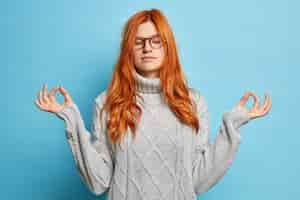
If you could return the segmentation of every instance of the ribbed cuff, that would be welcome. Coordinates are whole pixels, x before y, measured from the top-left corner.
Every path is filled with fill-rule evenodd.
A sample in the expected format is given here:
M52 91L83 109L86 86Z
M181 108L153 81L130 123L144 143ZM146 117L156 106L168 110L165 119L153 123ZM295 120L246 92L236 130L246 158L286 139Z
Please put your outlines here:
M240 107L236 106L232 108L230 112L231 114L231 119L232 117L234 127L237 128L242 127L240 126L244 125L249 122L251 118L248 112L248 109L245 107Z
M57 116L65 121L66 125L66 131L69 133L74 132L77 118L77 114L79 111L79 109L75 103L72 103L70 106L66 107L60 111L55 113L56 115ZM69 136L71 137L70 134Z

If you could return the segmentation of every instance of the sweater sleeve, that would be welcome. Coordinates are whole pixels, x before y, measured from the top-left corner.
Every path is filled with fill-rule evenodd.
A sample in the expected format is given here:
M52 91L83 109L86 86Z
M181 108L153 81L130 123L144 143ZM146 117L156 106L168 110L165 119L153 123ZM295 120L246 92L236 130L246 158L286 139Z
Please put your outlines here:
M56 113L57 116L65 121L66 127L65 131L68 143L70 148L78 171L81 178L90 191L95 195L99 195L105 192L110 186L112 176L114 167L113 156L108 140L107 135L105 131L105 123L99 122L100 116L100 109L102 105L102 101L96 101L97 97L94 102L92 125L92 134L86 128L77 105L74 103L71 105Z
M222 118L222 122L217 135L212 145L209 141L210 133L210 129L208 107L206 101L197 90L196 95L196 101L198 117L200 121L200 128L198 133L195 137L192 166L192 174L194 190L196 194L200 194L206 192L221 179L229 168L238 150L241 138L240 134L239 127L249 122L250 118L245 107L239 108L236 106L229 111L224 113Z

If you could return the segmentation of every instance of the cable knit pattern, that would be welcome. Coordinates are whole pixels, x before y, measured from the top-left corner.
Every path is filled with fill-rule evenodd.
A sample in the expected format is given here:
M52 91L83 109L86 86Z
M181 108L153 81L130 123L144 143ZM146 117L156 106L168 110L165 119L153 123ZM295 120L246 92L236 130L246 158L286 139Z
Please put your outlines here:
M193 134L192 129L179 121L163 100L159 78L146 78L135 72L134 77L136 81L138 91L145 101L138 101L143 111L142 117L137 129L137 138L133 140L130 129L121 145L112 145L107 134L106 123L107 117L106 113L101 124L99 120L99 112L106 99L106 90L96 97L94 103L91 133L86 128L79 110L75 103L57 113L57 116L66 121L66 135L80 176L91 192L98 196L108 190L107 200L196 200L196 195L206 192L224 176L235 156L241 139L239 127L247 123L250 119L245 108L234 107L229 111L224 113L219 131L213 144L209 144L209 116L206 102L198 90L190 88L190 96L196 102L198 117L200 121L200 129L198 135Z

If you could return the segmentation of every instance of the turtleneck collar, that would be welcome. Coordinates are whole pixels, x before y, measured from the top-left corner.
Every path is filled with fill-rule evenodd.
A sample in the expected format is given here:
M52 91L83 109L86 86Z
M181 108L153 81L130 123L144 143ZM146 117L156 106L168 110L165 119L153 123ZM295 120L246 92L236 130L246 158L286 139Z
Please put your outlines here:
M161 92L160 77L150 78L143 76L140 74L135 70L134 71L134 77L136 81L136 87L138 92L145 93L159 93Z

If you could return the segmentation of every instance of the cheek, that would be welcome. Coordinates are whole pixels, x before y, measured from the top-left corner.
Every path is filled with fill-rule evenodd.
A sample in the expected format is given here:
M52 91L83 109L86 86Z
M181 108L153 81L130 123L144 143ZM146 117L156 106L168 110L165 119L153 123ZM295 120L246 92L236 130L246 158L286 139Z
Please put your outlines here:
M133 55L135 61L138 61L140 58L140 54L138 52L134 52Z
M160 50L159 55L160 59L162 60L164 57L164 50Z

